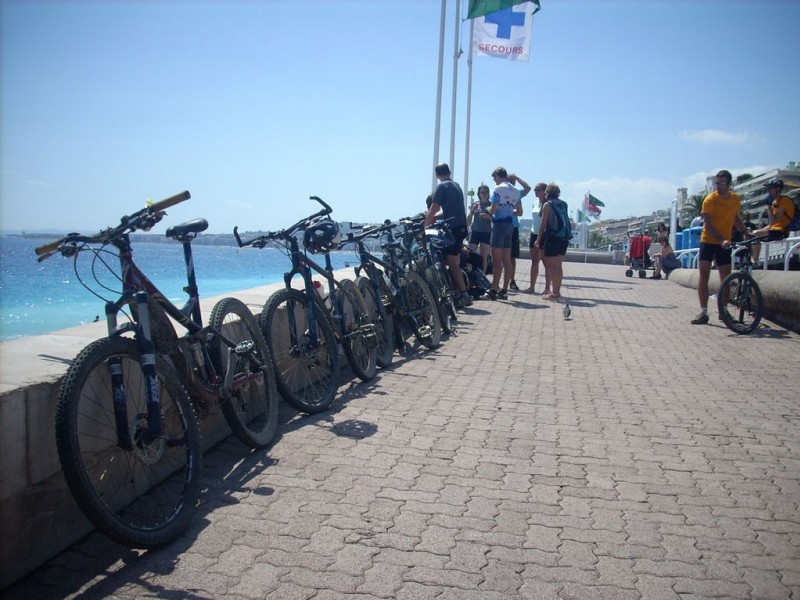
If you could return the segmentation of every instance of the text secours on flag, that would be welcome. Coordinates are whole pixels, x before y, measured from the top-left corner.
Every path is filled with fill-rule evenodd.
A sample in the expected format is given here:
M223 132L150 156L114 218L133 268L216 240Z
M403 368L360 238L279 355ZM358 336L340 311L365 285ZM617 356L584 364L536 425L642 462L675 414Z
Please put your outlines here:
M538 9L538 3L528 1L508 6L490 14L474 19L473 24L473 42L472 51L473 55L481 54L504 59L527 62L529 58L530 41L534 14Z

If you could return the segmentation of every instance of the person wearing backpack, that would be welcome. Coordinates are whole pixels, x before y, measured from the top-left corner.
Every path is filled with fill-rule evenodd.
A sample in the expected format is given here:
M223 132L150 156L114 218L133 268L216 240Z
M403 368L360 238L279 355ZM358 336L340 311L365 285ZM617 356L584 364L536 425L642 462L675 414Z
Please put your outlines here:
M543 299L559 301L561 297L560 291L563 278L563 259L566 253L569 242L572 238L571 224L568 213L568 204L560 199L560 187L554 183L549 183L545 191L545 203L542 210L540 230L535 244L539 249L543 249L543 259L546 275L551 281L551 292L542 295Z
M766 241L780 240L787 237L792 227L797 227L796 223L800 217L797 213L797 207L792 199L782 193L784 182L779 178L772 178L764 184L771 201L768 216L768 223L765 227L747 232L756 237L766 237Z

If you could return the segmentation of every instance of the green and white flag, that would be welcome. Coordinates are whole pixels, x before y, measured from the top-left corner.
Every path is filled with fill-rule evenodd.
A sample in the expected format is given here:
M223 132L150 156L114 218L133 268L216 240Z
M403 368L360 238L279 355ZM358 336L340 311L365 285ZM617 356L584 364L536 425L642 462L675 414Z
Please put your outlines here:
M484 16L521 3L526 0L470 0L469 3L467 19L472 19ZM533 14L540 10L540 0L531 0L535 7Z
M534 15L538 8L538 2L527 1L519 3L505 3L509 5L491 14L481 16L473 20L473 36L472 55L484 55L516 61L528 62L530 53L530 40ZM492 4L504 4L500 0Z

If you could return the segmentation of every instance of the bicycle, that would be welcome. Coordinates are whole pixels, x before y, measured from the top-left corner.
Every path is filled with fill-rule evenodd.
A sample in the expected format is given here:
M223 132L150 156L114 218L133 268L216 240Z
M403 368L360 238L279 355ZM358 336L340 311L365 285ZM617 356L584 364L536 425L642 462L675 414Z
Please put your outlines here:
M340 343L354 373L363 381L373 379L377 369L377 356L375 328L367 312L364 300L354 282L348 279L338 280L334 278L329 252L337 247L340 236L339 226L328 217L333 210L317 196L309 198L321 204L323 209L285 229L268 233L243 242L236 227L233 232L239 246L261 248L276 243L284 248L291 261L291 270L284 275L285 287L272 295L267 301L259 319L259 325L270 347L279 391L290 404L302 412L315 413L325 410L331 405L338 387L338 347ZM331 306L325 304L316 290L312 277L313 271L325 277ZM325 265L321 266L308 257L308 253L324 255ZM303 289L293 289L291 283L296 274L303 280ZM298 232L303 232L303 251L297 238Z
M722 281L717 296L718 310L723 321L730 330L738 334L747 334L755 330L759 324L763 315L763 295L756 281L752 276L753 267L752 256L752 245L762 242L765 238L759 237L731 244L732 248L741 251L742 260L738 271L733 271Z
M402 331L404 324L409 326L420 343L429 348L440 346L441 334L434 298L423 279L416 273L407 269L411 256L393 236L393 230L397 227L396 223L388 222L383 225L370 227L357 234L351 232L342 245L355 244L359 263L355 268L358 288L366 300L368 309L376 326L378 364L383 367L391 365L394 346L400 351L404 346ZM389 237L383 245L384 259L380 259L372 253L364 241L369 238L380 238L385 234Z
M93 294L105 300L78 272L78 257L87 252L92 253L91 272L97 287L115 294L120 293L100 279L99 269L104 267L123 288L117 300L106 300L105 311L108 335L84 348L69 367L59 391L56 418L56 444L65 479L80 509L97 529L115 541L131 547L155 548L174 540L186 527L199 494L202 451L197 412L218 404L233 433L250 448L263 448L273 439L277 426L277 394L269 352L252 314L240 300L225 298L213 307L209 325L203 326L190 241L209 226L205 219L197 219L168 228L166 235L182 243L187 276L187 302L181 309L171 303L135 264L130 236L135 230L149 230L165 216L164 210L191 197L186 191L122 218L120 224L93 235L71 234L35 249L40 262L57 253L72 260L79 282ZM188 331L180 340L168 316ZM107 260L112 257L118 261L119 275ZM128 319L119 325L120 312Z

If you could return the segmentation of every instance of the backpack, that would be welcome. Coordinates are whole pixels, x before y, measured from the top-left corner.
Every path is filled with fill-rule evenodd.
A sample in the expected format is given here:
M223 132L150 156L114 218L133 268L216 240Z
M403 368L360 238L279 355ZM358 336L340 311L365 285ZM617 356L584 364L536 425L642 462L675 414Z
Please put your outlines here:
M567 210L568 210L567 203L559 199L549 200L554 218L549 220L548 226L547 235L559 239L568 241L572 239L572 231L571 224Z
M800 230L800 198L797 197L791 198L794 208L794 214L791 221L786 229L786 233Z

